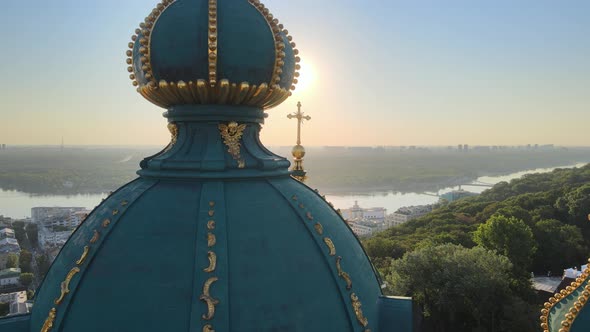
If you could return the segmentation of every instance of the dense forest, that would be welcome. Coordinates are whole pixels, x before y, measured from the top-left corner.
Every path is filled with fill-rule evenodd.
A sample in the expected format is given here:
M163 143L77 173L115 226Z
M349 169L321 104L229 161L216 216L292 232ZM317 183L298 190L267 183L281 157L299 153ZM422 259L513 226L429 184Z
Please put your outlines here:
M391 147L387 148L309 148L305 163L309 178L308 184L326 193L337 194L356 192L411 192L434 191L438 189L468 182L480 176L504 174L529 169L570 165L579 162L590 162L590 148L522 149L512 149L484 152L480 151L460 152L443 148L420 149L412 150ZM157 147L145 148L109 148L67 147L62 150L57 147L15 147L0 151L0 188L36 194L59 194L100 193L112 191L136 177L136 172L142 159L159 151ZM285 147L271 149L277 154L290 157L290 148Z
M6 190L15 190L35 194L83 194L102 193L112 191L135 178L141 159L158 151L156 149L142 148L133 149L123 148L67 148L62 151L58 148L52 148L30 147L31 148L14 148L0 151L0 188Z
M507 182L500 183L479 195L439 207L430 214L389 229L365 241L366 249L387 282L390 294L412 296L420 304L425 315L425 331L533 331L537 329L536 319L539 303L531 290L530 273L561 276L563 269L584 264L590 255L590 164L577 169L558 169L550 173L532 174ZM434 322L440 322L437 328L427 327Z

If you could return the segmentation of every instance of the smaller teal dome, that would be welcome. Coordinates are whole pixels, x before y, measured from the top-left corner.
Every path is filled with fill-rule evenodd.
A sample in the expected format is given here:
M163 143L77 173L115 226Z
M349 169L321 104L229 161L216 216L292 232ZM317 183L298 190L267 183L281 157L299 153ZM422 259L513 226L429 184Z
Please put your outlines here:
M548 301L544 303L540 318L541 324L541 328L543 332L560 332L564 331L571 332L577 332L588 331L590 328L590 310L587 304L590 302L590 264L588 264L579 277L564 289L550 297Z
M288 32L259 0L165 0L157 6L136 31L127 51L130 77L140 93L153 103L165 108L186 104L225 104L255 106L266 108L274 107L286 99L296 87L299 65L298 51Z

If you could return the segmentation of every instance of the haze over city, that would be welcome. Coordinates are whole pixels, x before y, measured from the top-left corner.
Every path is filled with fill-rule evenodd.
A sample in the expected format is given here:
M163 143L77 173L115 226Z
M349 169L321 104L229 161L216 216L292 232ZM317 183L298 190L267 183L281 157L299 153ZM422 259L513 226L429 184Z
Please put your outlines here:
M455 145L459 143L494 145L532 144L590 145L586 129L590 121L588 88L590 75L587 15L590 3L583 1L554 2L550 1L451 1L319 1L305 0L294 2L268 0L267 4L293 34L303 57L301 82L293 97L270 113L261 136L267 145L290 145L294 143L295 123L286 118L299 100L313 120L304 126L305 146L330 145ZM88 2L72 1L49 2L36 0L27 2L16 1L4 3L0 16L0 37L4 43L0 55L1 88L0 109L0 143L16 145L59 144L63 135L67 144L94 145L164 145L170 139L161 110L135 93L127 76L124 52L132 31L146 14L134 9L152 6L154 2L145 0Z

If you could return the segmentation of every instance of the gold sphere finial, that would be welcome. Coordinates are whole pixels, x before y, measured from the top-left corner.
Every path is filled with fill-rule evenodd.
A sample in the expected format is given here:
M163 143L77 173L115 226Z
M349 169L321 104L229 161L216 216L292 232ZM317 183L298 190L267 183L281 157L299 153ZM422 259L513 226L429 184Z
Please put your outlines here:
M295 159L303 159L303 158L305 155L305 148L301 145L295 145L292 150L292 154Z

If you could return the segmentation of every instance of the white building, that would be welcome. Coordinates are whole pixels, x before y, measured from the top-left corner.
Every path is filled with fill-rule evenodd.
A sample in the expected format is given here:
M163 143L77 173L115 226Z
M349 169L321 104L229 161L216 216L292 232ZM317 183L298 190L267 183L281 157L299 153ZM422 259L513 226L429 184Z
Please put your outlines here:
M64 226L75 227L82 221L78 218L76 218L77 212L82 212L85 214L91 212L81 207L35 207L31 209L32 221L39 226L51 227L52 226Z
M30 304L28 303L27 292L25 291L21 291L17 292L0 294L0 302L9 303L10 310L9 315L25 314L30 312Z
M369 208L361 208L356 200L353 207L349 209L345 209L341 210L342 216L345 220L349 220L353 221L358 220L371 220L379 222L384 222L386 214L386 209L381 207Z
M10 268L8 269L0 270L0 286L18 285L20 283L19 278L20 278L21 270L20 268Z
M349 225L352 230L356 235L360 237L371 236L373 233L373 228L352 222L350 222Z
M5 254L13 253L18 254L20 251L20 247L17 240L13 238L8 237L0 239L0 255Z
M427 214L431 212L433 208L433 205L423 205L421 206L415 206L403 207L399 209L394 213L392 215L388 216L385 223L387 227L391 227L403 224L410 220L420 217Z
M80 207L36 207L31 209L32 221L37 224L39 232L38 234L39 244L42 249L61 248L65 243L76 228L85 218L90 211Z
M15 232L13 229L9 228L4 228L0 229L0 239L9 238L15 238Z

